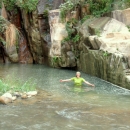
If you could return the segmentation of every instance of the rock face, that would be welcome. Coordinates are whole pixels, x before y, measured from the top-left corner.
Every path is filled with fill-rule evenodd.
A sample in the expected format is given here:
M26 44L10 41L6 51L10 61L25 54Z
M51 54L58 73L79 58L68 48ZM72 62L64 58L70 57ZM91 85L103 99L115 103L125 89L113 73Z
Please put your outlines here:
M56 10L50 11L49 16L50 31L51 37L51 41L50 54L49 52L50 56L50 65L54 67L75 67L76 65L75 55L73 51L72 50L72 45L68 43L67 43L63 45L60 45L63 43L61 43L64 38L68 36L65 25L65 23L62 23L60 19L60 10L58 9Z
M113 83L124 87L125 88L130 89L130 63L129 65L130 58L129 60L130 54L130 44L129 46L130 40L130 33L128 29L125 24L114 19L106 17L104 17L97 19L93 19L92 23L87 23L88 29L91 36L87 36L83 35L85 34L86 30L83 29L85 25L84 23L82 26L82 30L80 30L82 36L83 36L82 40L79 45L80 53L80 57L78 61L77 62L78 68L84 72L96 76ZM100 25L99 23L100 20Z
M90 74L103 79L112 83L116 84L125 88L130 89L130 81L129 77L130 71L128 63L128 58L121 54L111 53L106 53L103 51L95 50L91 50L83 43L81 43L80 48L81 46L83 50L80 53L80 57L77 63L78 67L78 69L88 74Z
M57 9L59 6L63 1L59 0L52 1L40 0L37 6L37 11L32 12L32 14L28 14L24 12L23 11L22 16L24 21L24 25L28 39L29 45L33 59L34 63L43 64L47 63L48 62L48 58L49 52L51 45L50 28L48 20L48 9Z
M100 18L92 18L86 21L81 25L83 26L79 26L80 36L80 41L78 44L76 43L67 42L61 45L61 57L55 58L55 66L62 67L72 67L77 66L78 70L80 70L84 72L98 77L108 81L115 84L119 85L125 88L130 89L130 44L129 46L130 40L130 34L129 30L124 23L115 19L108 17L102 17ZM56 42L59 44L61 43Z
M32 64L33 63L33 59L29 50L28 46L27 45L27 41L24 36L21 36L20 42L19 45L19 49L18 53L19 57L19 62L22 63L27 64L25 63L29 64Z
M123 23L128 26L130 25L130 8L123 10L116 10L112 12L112 17L117 20Z

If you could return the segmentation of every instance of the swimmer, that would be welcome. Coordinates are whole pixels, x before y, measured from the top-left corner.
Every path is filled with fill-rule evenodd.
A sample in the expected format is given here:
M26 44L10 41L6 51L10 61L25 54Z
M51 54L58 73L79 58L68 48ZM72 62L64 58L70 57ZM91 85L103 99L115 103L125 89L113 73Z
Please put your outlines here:
M80 72L76 72L76 77L75 77L68 79L62 80L61 78L60 82L66 82L73 81L75 86L77 87L81 87L83 82L90 86L95 87L95 85L90 83L83 78L81 77L81 73Z

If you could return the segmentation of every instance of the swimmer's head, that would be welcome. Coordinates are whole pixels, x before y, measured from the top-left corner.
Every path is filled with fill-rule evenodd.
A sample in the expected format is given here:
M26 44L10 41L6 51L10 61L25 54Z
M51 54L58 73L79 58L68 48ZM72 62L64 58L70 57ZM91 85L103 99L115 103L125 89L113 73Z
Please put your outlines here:
M80 77L81 75L81 73L80 72L76 72L76 77Z

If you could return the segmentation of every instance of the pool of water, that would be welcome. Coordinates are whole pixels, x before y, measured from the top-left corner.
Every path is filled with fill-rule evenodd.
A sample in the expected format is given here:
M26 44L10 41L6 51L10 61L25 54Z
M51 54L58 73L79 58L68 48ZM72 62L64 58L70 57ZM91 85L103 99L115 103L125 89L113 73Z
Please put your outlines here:
M88 81L95 84L95 89L91 90L89 86L83 84L83 88L81 91L73 88L73 82L68 82L60 83L59 80L62 79L67 79L75 76L76 71L72 70L62 69L58 69L50 68L46 66L42 65L32 65L10 64L6 65L2 64L0 66L0 78L7 78L7 76L12 77L12 80L17 80L18 77L21 81L25 82L31 78L33 83L34 81L37 87L44 92L39 92L40 97L34 97L29 99L22 102L12 103L8 105L0 105L0 130L87 130L130 130L130 91L119 87L108 82L102 80L98 78L82 73L82 77Z

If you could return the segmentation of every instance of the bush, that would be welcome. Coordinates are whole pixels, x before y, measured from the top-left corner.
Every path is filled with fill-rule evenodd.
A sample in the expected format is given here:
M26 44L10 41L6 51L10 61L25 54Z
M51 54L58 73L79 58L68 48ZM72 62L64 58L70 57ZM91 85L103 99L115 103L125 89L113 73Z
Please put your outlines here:
M90 8L90 10L91 14L97 17L99 17L103 15L104 13L108 13L108 12L112 11L112 5L114 0L89 0Z
M35 10L37 6L38 2L38 0L3 0L3 4L4 3L7 10L10 11L16 11L17 10L17 6L18 7L26 11L27 12L31 12Z

